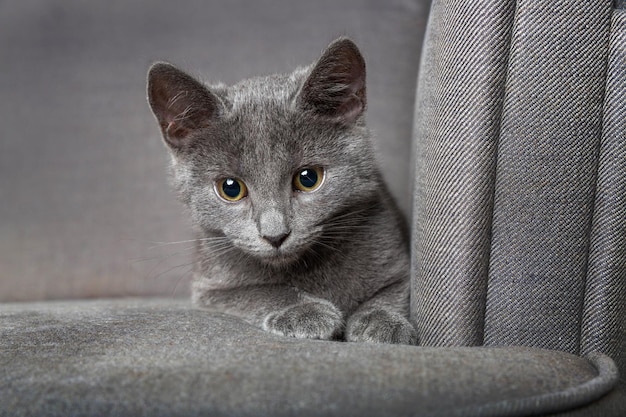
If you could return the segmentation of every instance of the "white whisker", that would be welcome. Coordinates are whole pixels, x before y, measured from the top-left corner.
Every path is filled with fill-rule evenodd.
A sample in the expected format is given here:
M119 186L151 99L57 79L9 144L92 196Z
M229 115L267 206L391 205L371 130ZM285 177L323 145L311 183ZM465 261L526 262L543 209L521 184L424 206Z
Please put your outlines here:
M152 249L164 246L174 245L178 244L198 242L198 243L203 242L208 242L225 240L225 237L209 237L205 238L201 238L185 240L177 241L160 242L158 241L150 241L147 243L151 243L154 245L147 249Z

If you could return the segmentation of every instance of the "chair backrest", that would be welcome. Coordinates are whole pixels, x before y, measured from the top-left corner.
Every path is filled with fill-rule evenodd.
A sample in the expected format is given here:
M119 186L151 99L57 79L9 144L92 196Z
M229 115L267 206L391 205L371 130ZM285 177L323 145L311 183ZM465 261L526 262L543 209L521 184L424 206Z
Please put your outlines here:
M479 0L474 2L435 0L431 9L418 84L415 124L415 180L413 231L413 282L412 313L423 345L522 345L561 350L578 355L600 350L616 359L623 372L626 368L626 98L626 10L619 10L626 3L603 0L512 1Z
M373 130L384 176L405 213L410 210L410 141L415 81L429 0L385 0L383 9L380 1L347 0L183 1L172 7L168 1L122 3L119 7L97 2L35 0L10 2L0 0L0 267L0 302L123 296L188 296L192 270L193 228L167 183L168 153L164 147L158 127L146 101L146 73L151 63L160 60L171 62L210 83L222 82L231 84L252 76L286 72L313 62L334 38L345 34L355 40L367 61L368 126Z

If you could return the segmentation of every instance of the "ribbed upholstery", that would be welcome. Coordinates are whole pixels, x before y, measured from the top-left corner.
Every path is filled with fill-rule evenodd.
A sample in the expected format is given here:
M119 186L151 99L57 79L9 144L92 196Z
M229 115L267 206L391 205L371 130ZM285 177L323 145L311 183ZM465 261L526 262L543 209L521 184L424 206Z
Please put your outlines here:
M626 329L626 123L624 87L626 72L626 23L622 2L606 0L516 1L476 1L470 9L464 1L433 1L418 85L415 139L416 184L414 193L412 312L423 345L525 345L582 354L601 350L615 359L625 373Z
M419 80L416 110L416 184L414 196L414 247L412 315L417 325L421 344L439 346L468 345L482 345L490 228L496 149L500 123L500 104L503 97L507 58L514 1L483 0L474 2L470 8L464 1L435 1L432 6Z
M594 351L602 351L616 359L623 374L626 374L626 195L626 10L620 10L613 14L603 127L603 133L600 150L597 188L593 219L589 266L587 277L584 309L581 353L585 354Z
M526 0L517 3L498 152L491 255L485 324L485 345L526 345L578 353L590 233L601 130L611 10L611 3L605 0L589 0L541 2Z

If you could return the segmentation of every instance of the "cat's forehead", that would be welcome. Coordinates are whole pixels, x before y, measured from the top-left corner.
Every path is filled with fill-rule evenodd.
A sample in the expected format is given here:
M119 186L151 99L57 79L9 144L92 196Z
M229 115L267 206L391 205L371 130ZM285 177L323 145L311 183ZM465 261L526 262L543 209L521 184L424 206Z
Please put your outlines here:
M268 108L290 106L297 95L308 72L308 68L300 68L289 74L275 74L267 76L256 77L244 80L232 86L227 89L227 96L232 111L236 113L253 109L258 110Z
M247 79L227 89L227 98L229 105L226 118L232 140L245 142L247 151L256 148L270 148L274 150L281 147L290 146L294 138L294 129L300 130L295 124L295 120L298 113L295 109L295 101L300 90L303 77L301 73L296 72L288 75L274 75Z
M274 75L247 79L221 91L221 97L228 102L226 113L219 128L221 140L213 142L218 146L212 147L211 154L224 160L218 165L225 165L229 172L247 177L267 178L280 172L288 172L304 163L313 163L322 164L329 159L329 155L336 146L335 139L337 132L324 124L315 121L298 110L296 100L309 71L307 67L286 75Z

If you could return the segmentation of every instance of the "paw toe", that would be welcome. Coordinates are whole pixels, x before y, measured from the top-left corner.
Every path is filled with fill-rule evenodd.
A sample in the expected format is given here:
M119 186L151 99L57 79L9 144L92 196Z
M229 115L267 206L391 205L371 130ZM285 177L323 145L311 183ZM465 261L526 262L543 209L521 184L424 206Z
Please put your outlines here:
M263 327L265 330L276 334L298 338L322 339L327 340L335 338L341 331L343 322L341 314L338 309L328 302L328 304L317 302L310 302L288 307L281 311L269 314L264 321Z
M417 343L417 335L413 326L407 319L400 315L383 310L375 310L370 312L357 315L349 320L346 335L346 341L379 343L406 344L413 345Z

